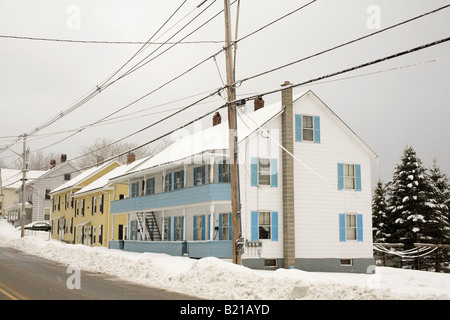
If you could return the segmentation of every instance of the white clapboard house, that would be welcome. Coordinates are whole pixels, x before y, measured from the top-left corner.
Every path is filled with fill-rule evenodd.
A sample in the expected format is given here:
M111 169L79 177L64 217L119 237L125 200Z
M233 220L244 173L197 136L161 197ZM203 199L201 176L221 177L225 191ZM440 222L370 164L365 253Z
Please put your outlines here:
M282 267L314 271L366 272L373 263L371 209L371 161L378 157L334 112L310 90L293 98L292 89L287 87L282 92L282 102L267 106L261 98L255 101L255 110L242 111L239 107L237 120L239 147L239 179L241 210L241 231L245 242L242 265L258 269ZM110 179L115 185L128 183L130 192L128 198L112 202L111 214L128 214L128 231L124 239L112 239L109 247L138 252L159 252L195 258L209 257L232 258L231 194L229 176L228 137L228 122L219 120L220 114L215 114L212 127L181 137L159 154L141 161L123 174Z

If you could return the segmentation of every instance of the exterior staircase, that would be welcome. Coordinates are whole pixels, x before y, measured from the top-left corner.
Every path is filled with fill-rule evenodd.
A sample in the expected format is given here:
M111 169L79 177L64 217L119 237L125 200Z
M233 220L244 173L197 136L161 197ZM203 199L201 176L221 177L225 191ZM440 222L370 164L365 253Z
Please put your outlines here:
M143 212L137 214L138 219L139 229L142 230L141 234L142 240L151 241L161 241L162 239L161 233L158 226L156 219L153 212Z

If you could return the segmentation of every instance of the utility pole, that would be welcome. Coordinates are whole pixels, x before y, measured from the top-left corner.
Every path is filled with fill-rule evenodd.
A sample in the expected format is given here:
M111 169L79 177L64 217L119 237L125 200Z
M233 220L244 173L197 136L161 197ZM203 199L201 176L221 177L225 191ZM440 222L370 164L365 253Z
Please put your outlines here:
M228 110L229 136L230 179L231 185L232 228L232 239L233 263L237 264L241 264L241 251L242 247L241 234L240 201L239 188L238 147L237 138L236 107L236 103L228 103ZM230 0L224 0L225 25L226 57L227 88L228 102L236 101L235 89L233 86L235 82L233 68L233 62L231 40L231 23Z
M23 158L22 175L23 173L22 182L22 199L21 220L21 237L24 237L24 222L26 210L25 202L26 198L26 173L28 168L27 167L27 154L26 139L27 135L23 133Z

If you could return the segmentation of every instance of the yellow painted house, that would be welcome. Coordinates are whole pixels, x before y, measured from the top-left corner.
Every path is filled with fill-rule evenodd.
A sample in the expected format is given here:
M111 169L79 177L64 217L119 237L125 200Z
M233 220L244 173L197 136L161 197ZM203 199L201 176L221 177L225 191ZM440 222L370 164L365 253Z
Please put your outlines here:
M116 169L121 167L120 163L116 161L111 161L89 169L81 173L77 176L51 191L52 203L52 214L51 218L52 228L52 238L60 240L69 243L82 243L88 245L96 245L107 246L108 233L112 230L108 227L109 217L109 203L116 194L119 200L121 190L114 195L113 189L100 184L105 181L104 176ZM127 188L124 193L128 192Z

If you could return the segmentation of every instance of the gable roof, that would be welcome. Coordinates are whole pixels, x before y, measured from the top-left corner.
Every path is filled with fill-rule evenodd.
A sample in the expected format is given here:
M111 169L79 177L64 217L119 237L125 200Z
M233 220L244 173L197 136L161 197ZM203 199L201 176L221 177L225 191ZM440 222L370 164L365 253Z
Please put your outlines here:
M182 137L156 155L141 159L140 163L116 176L112 176L111 180L118 179L119 181L122 177L129 176L167 164L172 163L180 162L190 157L210 151L229 149L228 132L228 121L223 121L219 124L205 129ZM283 104L279 101L265 106L257 111L242 113L237 117L237 134L239 142L243 141L251 134L272 120L281 115L284 110ZM292 97L294 103L304 97L310 94L319 102L318 105L328 112L353 138L369 155L372 159L376 159L378 156L364 141L321 100L310 89Z
M1 182L0 186L3 188L9 188L16 189L22 185L22 170L16 169L0 168L0 182ZM46 171L34 170L29 170L26 175L27 177L28 183L35 179L39 178L41 176L46 173Z
M370 157L372 159L377 159L378 157L374 150L370 148L368 144L353 131L340 117L311 90L309 90L299 95L296 95L293 99L294 104L302 98L308 95L310 95L317 101L319 106L323 108L323 110L327 112L334 120L338 122L341 126L353 139Z
M69 188L75 187L80 183L83 181L88 179L97 173L101 171L109 166L114 163L118 163L118 162L114 160L102 164L99 166L95 166L88 169L82 172L78 175L70 180L64 183L51 191L50 194L53 194Z
M35 179L30 182L27 182L27 186L30 185L31 185L42 179L48 178L52 178L54 173L55 172L66 166L73 166L71 167L75 170L79 170L78 166L76 166L73 162L69 160L61 163L50 169L44 172L45 173L39 176L39 177Z

